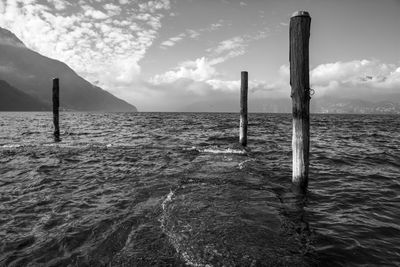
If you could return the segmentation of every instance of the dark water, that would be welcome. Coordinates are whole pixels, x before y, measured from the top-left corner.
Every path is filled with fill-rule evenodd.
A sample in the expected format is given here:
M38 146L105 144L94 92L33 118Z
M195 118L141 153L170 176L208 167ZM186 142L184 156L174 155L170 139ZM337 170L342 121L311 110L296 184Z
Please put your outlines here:
M316 115L312 117L311 160L309 190L305 198L291 190L291 119L289 115L250 114L249 149L245 151L236 146L238 133L238 114L117 113L113 114L61 113L62 143L52 143L51 113L0 113L0 266L298 266L400 266L400 116Z

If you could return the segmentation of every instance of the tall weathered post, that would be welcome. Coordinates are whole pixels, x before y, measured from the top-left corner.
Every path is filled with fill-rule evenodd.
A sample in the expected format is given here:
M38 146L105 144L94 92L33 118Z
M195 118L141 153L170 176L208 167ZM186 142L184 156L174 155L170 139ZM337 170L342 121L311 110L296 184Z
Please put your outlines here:
M304 11L297 11L292 16L290 20L290 53L289 57L290 65L290 76L292 107L293 123L292 148L293 157L292 176L292 182L302 189L306 189L308 184L309 163L310 129L309 107L310 101L309 68L309 43L311 18L308 12Z
M242 146L246 146L247 144L247 139L248 117L248 72L246 71L242 71L241 74L241 85L240 106L240 126L239 141Z
M54 140L59 143L60 139L59 120L59 80L58 78L54 78L53 81L52 95L53 105L53 113L54 133Z

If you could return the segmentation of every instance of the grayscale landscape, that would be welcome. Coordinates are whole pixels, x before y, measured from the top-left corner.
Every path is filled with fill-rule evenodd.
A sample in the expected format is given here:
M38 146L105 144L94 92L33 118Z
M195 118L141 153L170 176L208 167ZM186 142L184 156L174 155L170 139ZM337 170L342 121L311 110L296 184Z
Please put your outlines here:
M381 266L400 266L400 33L400 1L350 0L136 0L0 0L0 266L95 266Z

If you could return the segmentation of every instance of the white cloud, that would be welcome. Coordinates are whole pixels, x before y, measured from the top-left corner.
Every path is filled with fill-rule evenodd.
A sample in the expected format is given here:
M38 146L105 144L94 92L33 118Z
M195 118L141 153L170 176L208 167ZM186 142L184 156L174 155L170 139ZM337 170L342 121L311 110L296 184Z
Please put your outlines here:
M198 31L190 29L188 29L187 32L190 38L195 39L197 39L200 35L200 33Z
M355 98L369 100L390 99L391 94L395 93L400 94L400 65L387 64L374 60L355 60L347 62L337 62L318 65L310 71L311 87L316 90L315 99L327 95L346 98ZM237 99L240 86L240 80L224 80L215 67L213 60L204 57L182 63L175 69L154 77L147 86L153 93L155 98L159 97L165 110L176 111L180 107L184 107L183 103L187 106L194 102L203 103L203 110L207 110L206 103L222 103L224 99L231 101ZM272 81L249 80L249 99L263 99L290 98L290 69L288 65L284 65L279 68L277 78ZM221 53L230 49L219 49ZM180 99L181 103L171 99Z
M207 29L206 30L210 31L214 31L220 29L222 26L223 28L223 25L221 21L220 22L211 24L211 26Z
M101 11L93 9L93 8L86 6L85 16L87 16L91 17L95 19L107 19L109 16Z
M200 110L204 108L203 110L207 110L206 103L226 103L221 106L213 108L228 111L232 111L232 104L237 98L240 87L240 80L223 80L221 75L216 69L215 65L220 63L219 54L228 54L235 48L239 46L240 40L233 38L234 42L224 42L211 52L216 53L217 58L212 58L202 57L192 61L186 61L180 64L175 68L162 74L154 76L147 85L147 88L153 92L154 96L154 101L160 104L160 108L170 111L182 110L193 110L190 105L195 102L194 110ZM249 85L250 96L254 99L261 98L275 98L288 96L289 92L288 86L283 78L273 83L268 83L264 81L250 80ZM281 76L286 76L286 69L282 67Z
M171 47L175 45L175 42L168 40L161 43L161 48L166 49L166 47Z
M213 73L198 77L192 75L181 75L177 80L176 73L171 73L171 79L165 80L152 81L145 86L152 96L152 103L147 104L154 110L175 111L181 110L188 111L234 111L237 106L240 89L240 80L227 81L221 80L217 74ZM286 87L286 91L280 87L276 88L265 82L253 80L249 82L249 97L250 101L267 98L270 99L282 97L289 97L289 91ZM198 70L202 69L198 63L195 69ZM192 79L187 77L194 76Z
M161 10L165 9L166 10L170 9L170 1L168 0L153 0L142 3L140 3L139 6L141 12L149 12L153 13L157 11L157 10Z
M206 81L210 79L215 78L218 74L214 66L215 65L223 62L231 58L244 54L246 45L242 37L235 37L230 39L220 42L217 47L206 50L211 53L209 57L202 57L195 60L182 62L174 69L155 76L150 80L154 84L171 83L183 78L195 81ZM161 44L163 46L173 46L178 41L182 39L184 35L181 34L166 41Z
M190 79L194 81L205 81L213 77L217 74L215 69L205 57L197 59L193 61L187 61L182 63L176 68L161 75L157 75L150 80L154 84L171 83L183 78Z
M161 25L161 20L170 7L169 0L156 0L147 2L140 7L141 2L122 0L111 3L104 1L81 1L77 3L58 0L39 1L33 0L2 0L0 6L0 26L10 30L22 40L28 48L32 49L46 56L60 60L66 63L86 79L112 92L120 92L119 96L123 97L122 87L125 87L125 92L130 88L129 84L135 84L139 77L141 69L139 63L157 36ZM119 4L123 5L123 10L118 6Z
M214 58L210 61L213 65L221 63L233 58L243 55L247 52L247 48L251 42L263 39L268 37L268 29L265 29L265 31L259 31L254 35L248 35L248 34L241 36L236 36L222 41L215 47L205 50L210 53L210 57Z
M198 39L199 36L203 33L208 33L216 31L223 27L224 19L223 21L222 19L217 22L212 24L207 27L198 29L197 30L191 29L186 29L186 32L184 32L178 35L179 36L172 37L164 41L160 44L160 48L162 49L166 49L173 46L177 43L181 41L186 37L192 39Z
M220 42L217 47L208 49L207 50L214 57L211 61L212 64L218 64L224 62L229 59L239 56L240 56L246 53L246 47L248 46L248 42L246 42L243 38L243 37L238 36Z
M346 62L338 62L319 65L310 72L311 87L314 87L319 95L332 94L342 95L344 97L349 96L353 97L358 96L368 98L368 94L374 95L378 94L386 94L398 92L400 93L400 68L394 64L381 63L376 60L365 60L357 60Z
M238 81L224 81L220 80L220 75L216 70L215 66L228 60L246 53L246 49L250 42L265 37L258 33L254 36L237 36L224 40L217 44L217 46L206 50L209 54L208 56L198 58L195 60L182 62L175 68L162 74L159 74L150 79L150 83L154 85L171 84L181 79L188 79L197 82L204 82L205 88L211 88L215 90L232 91L233 86L237 85ZM176 42L181 40L185 34L181 34L176 37L174 37L162 43L162 46L166 47L175 45ZM262 82L257 82L256 88L260 89L264 86Z
M55 9L59 10L63 10L70 4L67 1L57 0L48 0L48 2L54 5Z
M140 67L134 58L119 57L115 59L107 70L103 74L103 78L102 82L106 84L112 84L115 86L125 86L130 85L135 82L141 70Z
M121 12L121 7L118 6L114 4L110 4L108 3L103 6L104 9L107 10L107 14L110 16L112 16L119 15Z
M254 80L250 80L248 85L250 94L257 95L257 97L279 98L287 96L289 91L289 86L288 86L280 80L272 83L269 83L265 81ZM229 93L237 93L241 85L241 80L233 80L235 81L230 80L210 79L205 82L210 85L214 90L218 90Z
M242 50L243 50L246 45L245 46L244 40L242 37L238 36L221 42L220 42L218 46L214 49L213 50L216 54L220 54L223 52L237 49ZM208 50L211 51L211 49Z
M184 33L182 33L178 35L170 38L167 40L161 43L160 47L163 49L166 49L167 47L171 47L175 45L182 40L187 35Z

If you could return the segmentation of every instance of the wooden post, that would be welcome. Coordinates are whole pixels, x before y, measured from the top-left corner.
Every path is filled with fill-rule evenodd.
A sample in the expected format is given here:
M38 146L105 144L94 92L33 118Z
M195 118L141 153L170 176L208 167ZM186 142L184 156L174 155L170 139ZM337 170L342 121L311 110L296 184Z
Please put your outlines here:
M309 113L310 96L309 73L309 44L311 17L307 11L298 11L293 14L290 20L290 53L289 57L290 65L290 79L292 103L293 126L292 145L293 160L292 181L294 184L302 189L306 189L308 184L309 162L309 139L310 133L309 126L310 122Z
M53 105L53 113L54 133L54 138L55 142L59 142L60 140L59 120L59 80L58 78L54 78L53 81L52 95Z
M242 146L246 146L247 144L247 139L248 117L248 72L246 71L242 71L241 74L241 85L240 106L240 126L239 141Z

